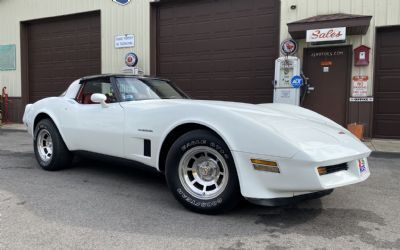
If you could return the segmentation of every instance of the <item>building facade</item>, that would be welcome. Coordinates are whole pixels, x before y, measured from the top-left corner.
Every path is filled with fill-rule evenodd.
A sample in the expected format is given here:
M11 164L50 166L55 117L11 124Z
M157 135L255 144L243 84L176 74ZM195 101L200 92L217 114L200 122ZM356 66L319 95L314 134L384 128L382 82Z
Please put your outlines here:
M255 103L273 102L274 60L279 56L279 45L282 40L292 37L300 44L297 56L301 59L304 73L315 90L305 97L304 106L326 115L345 126L350 123L356 122L365 125L365 135L369 137L400 138L400 16L400 3L395 0L306 0L189 0L163 0L159 1L143 0L131 0L127 5L121 5L112 0L76 0L62 1L40 0L0 0L0 88L6 86L11 100L9 118L13 121L20 121L26 104L48 96L59 95L71 81L86 75L104 73L119 73L124 65L125 54L135 52L139 58L139 67L147 74L157 75L171 79L194 98L239 101ZM345 40L340 42L314 43L306 41L307 30L321 30L326 28L346 28ZM354 49L363 45L371 49L361 56L370 56L368 65L357 65ZM132 37L129 47L116 44L118 37Z
M311 83L315 88L308 101L314 102L306 105L319 112L330 116L343 125L355 122L365 125L365 135L369 137L390 138L400 138L400 15L400 2L393 0L356 0L352 1L340 0L281 0L281 15L280 40L296 35L296 29L303 24L308 29L347 27L348 34L345 43L314 46L303 38L296 39L300 45L298 56L302 59L303 69L310 79ZM370 48L369 65L356 66L354 49L364 45ZM357 93L355 86L360 79L364 80L364 94ZM321 73L327 66L331 72ZM337 52L343 53L343 55L329 56ZM354 96L361 96L369 98L350 98ZM335 72L335 66L339 69L339 73ZM369 17L371 21L365 22Z

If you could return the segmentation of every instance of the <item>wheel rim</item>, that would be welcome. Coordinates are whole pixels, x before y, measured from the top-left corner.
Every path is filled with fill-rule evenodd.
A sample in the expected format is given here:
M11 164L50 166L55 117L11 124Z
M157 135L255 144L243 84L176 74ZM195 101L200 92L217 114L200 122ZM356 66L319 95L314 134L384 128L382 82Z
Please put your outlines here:
M37 139L37 150L41 159L42 160L46 162L50 161L52 159L53 153L53 147L52 138L49 131L45 129L42 129L39 133Z
M179 177L182 184L186 191L193 196L199 199L204 200L212 199L220 195L225 189L228 182L229 174L227 164L225 160L220 153L213 149L208 147L200 146L191 149L184 154L179 164Z

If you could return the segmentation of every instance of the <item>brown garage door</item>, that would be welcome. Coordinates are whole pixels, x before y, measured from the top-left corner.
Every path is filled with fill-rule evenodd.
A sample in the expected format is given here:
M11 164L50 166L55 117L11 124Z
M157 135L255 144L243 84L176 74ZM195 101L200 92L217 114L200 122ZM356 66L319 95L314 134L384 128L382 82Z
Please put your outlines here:
M28 63L28 77L29 101L33 102L48 96L56 96L61 94L72 81L86 75L97 74L101 73L101 55L100 16L99 12L92 12L83 14L59 17L40 20L27 23Z
M251 0L212 0L192 1L169 1L158 6L157 25L157 73L176 82L183 90L193 97L199 99L210 99L240 101L255 103L268 102L272 101L272 83L274 72L274 61L278 55L279 11L279 1Z
M387 138L400 138L400 27L392 27L390 28L386 28L378 29L377 34L376 57L375 95L374 114L374 137Z

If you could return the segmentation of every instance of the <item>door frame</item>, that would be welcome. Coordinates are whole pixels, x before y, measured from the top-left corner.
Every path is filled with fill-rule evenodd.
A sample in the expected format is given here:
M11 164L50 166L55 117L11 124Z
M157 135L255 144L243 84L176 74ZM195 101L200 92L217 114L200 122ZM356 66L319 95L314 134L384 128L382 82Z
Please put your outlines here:
M308 67L306 58L307 54L306 52L314 49L327 48L325 49L345 48L348 54L347 62L348 66L346 68L346 74L347 78L346 82L347 86L345 95L346 97L345 101L346 105L345 116L345 124L346 126L349 122L350 118L349 106L349 102L351 90L351 84L352 66L353 46L354 45L341 45L337 46L321 46L305 47L303 50L303 65L302 69L306 69Z

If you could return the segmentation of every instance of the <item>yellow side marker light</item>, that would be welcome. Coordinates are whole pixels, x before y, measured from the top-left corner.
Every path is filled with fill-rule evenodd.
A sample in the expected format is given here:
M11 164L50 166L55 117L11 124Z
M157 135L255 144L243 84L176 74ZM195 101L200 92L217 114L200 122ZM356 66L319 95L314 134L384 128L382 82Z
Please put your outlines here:
M326 167L318 167L318 170L317 168L319 175L323 175L327 174L327 170Z
M280 173L277 162L264 160L255 159L251 159L251 161L255 170L271 172L276 173Z

